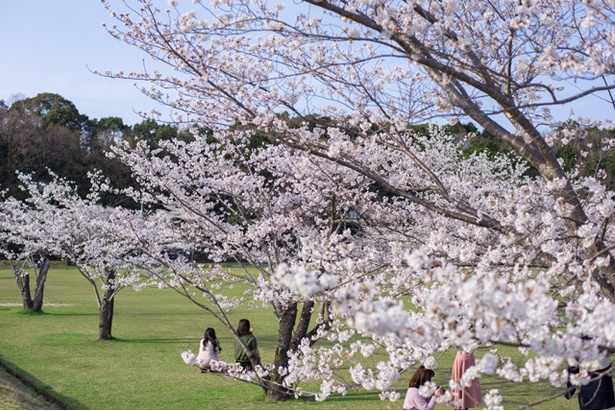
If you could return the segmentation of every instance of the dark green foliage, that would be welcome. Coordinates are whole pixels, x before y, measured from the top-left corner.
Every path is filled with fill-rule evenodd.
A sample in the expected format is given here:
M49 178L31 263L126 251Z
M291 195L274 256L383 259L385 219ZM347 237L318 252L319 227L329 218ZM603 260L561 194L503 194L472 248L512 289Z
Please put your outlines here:
M412 130L417 134L421 136L429 136L430 134L429 125L427 124L420 124L412 126Z
M118 188L137 187L129 168L117 159L106 156L115 137L131 142L134 147L137 141L146 141L150 148L157 148L161 142L175 139L186 142L194 141L194 135L171 124L161 124L149 118L129 127L118 117L107 117L92 120L80 113L73 103L54 93L41 93L34 97L15 101L10 107L0 99L0 189L8 191L8 195L20 198L24 195L19 189L15 171L29 173L42 180L48 178L48 169L60 176L76 182L82 195L89 191L88 172L99 170L110 179L113 186ZM611 132L600 130L590 130L584 140L577 139L572 143L556 147L558 156L562 159L564 169L570 171L578 167L582 176L606 173L605 182L610 189L615 188L615 150L602 151L601 138L614 138ZM464 156L469 156L475 153L485 153L491 157L501 153L511 155L497 138L484 131L479 131L474 123L458 123L444 126L447 132L455 136ZM314 114L291 118L288 113L281 113L279 118L286 119L292 128L306 127L310 130L338 126L335 120ZM277 143L269 135L257 131L250 134L246 155L248 159L252 151ZM140 207L124 196L107 194L102 198L105 204L122 204L129 207ZM416 134L429 137L430 124L419 124L411 127ZM209 143L217 142L211 129L201 128L199 134ZM384 197L393 195L383 188L373 186L374 190ZM386 131L387 125L374 125L370 132ZM578 128L579 124L569 123L564 128L569 132ZM352 136L360 130L343 129ZM536 170L530 168L527 175L537 175ZM169 154L163 150L159 155L164 156ZM580 152L587 152L587 156L581 156ZM325 132L322 139L328 139Z
M615 190L615 149L609 149L602 160L601 164L607 175L606 183L607 187L611 190Z
M133 139L135 141L146 141L150 148L156 148L161 141L176 139L186 142L194 141L194 137L189 133L180 131L177 127L169 124L161 124L152 119L147 119L139 123L135 124L132 128L134 134Z
M152 148L156 148L160 141L176 138L187 142L193 140L193 135L168 124L159 124L152 120L146 120L132 127L127 126L120 117L104 117L99 120L91 119L79 112L73 103L56 94L50 93L41 93L34 97L15 101L9 108L2 100L0 106L0 190L7 190L9 196L22 199L25 194L20 190L16 172L20 171L29 174L42 181L49 179L49 170L61 177L75 182L81 195L86 195L90 188L88 173L99 170L111 180L111 185L119 189L137 186L129 168L116 158L109 158L107 154L114 139L119 138L135 143L140 139L144 139ZM110 205L122 204L127 207L135 208L140 206L123 195L103 194L102 203Z
M468 144L463 151L464 155L468 156L472 154L477 153L485 152L490 158L497 154L504 152L501 141L489 133L485 131L484 133L478 134L475 137L468 140Z
M578 168L579 176L593 176L598 178L611 190L615 189L615 149L611 148L607 150L603 150L603 144L604 140L613 139L615 135L612 131L595 129L587 130L580 129L578 125L572 123L567 125L567 132L575 131L577 128L579 133L584 133L584 138L580 139L576 139L569 143L561 145L557 148L557 155L563 160L563 166L566 171L571 171Z
M468 157L477 153L485 153L491 160L497 155L501 155L503 154L510 158L513 164L517 164L521 160L507 149L500 140L487 131L477 132L473 124L469 122L467 130L471 130L475 134L467 140L467 143L463 149L464 156ZM534 167L529 167L525 173L527 176L534 177L538 176L538 172Z
M569 171L573 169L577 162L577 153L572 147L572 146L567 144L561 147L557 150L557 156L563 160L563 166L564 170Z
M336 125L335 121L329 117L325 116L321 116L314 114L310 114L302 117L298 117L288 118L288 115L285 113L279 116L287 119L290 127L293 128L299 128L305 126L307 126L308 131L312 131L318 127L322 128L331 127L335 127Z
M60 125L50 123L45 125L39 116L35 114L27 114L23 111L10 109L6 111L0 111L0 176L0 187L8 190L9 194L18 198L24 194L19 190L16 171L32 174L35 178L44 179L48 176L48 169L61 176L69 176L79 183L83 180L85 165L80 142L80 133Z
M252 151L256 150L259 148L264 147L273 143L269 137L262 133L258 133L251 134L250 139L247 148Z
M80 114L73 103L59 95L51 93L42 93L32 98L28 98L15 102L10 109L20 112L23 117L32 116L40 118L43 127L54 125L62 126L74 131L83 131L87 129L89 120L87 116Z
M102 150L108 148L114 138L125 138L131 134L131 129L129 126L125 125L122 119L118 117L105 117L98 120L94 120L92 129L90 131L91 136L96 137L92 139L93 149L97 149Z
M470 133L478 133L479 131L477 127L472 122L466 123L462 123L458 121L453 125L449 125L443 126L447 133L454 135L466 135Z

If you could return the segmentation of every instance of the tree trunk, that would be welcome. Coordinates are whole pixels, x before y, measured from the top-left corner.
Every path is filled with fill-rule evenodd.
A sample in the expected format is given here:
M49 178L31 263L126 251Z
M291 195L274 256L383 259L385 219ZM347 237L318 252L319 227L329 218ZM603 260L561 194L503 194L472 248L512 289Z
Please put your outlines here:
M108 282L109 286L105 291L104 297L102 298L99 310L100 314L99 329L99 340L104 341L112 338L112 324L114 308L114 293L115 289L111 286L111 282ZM108 274L107 280L115 280L115 273L113 272Z
M45 257L42 261L38 276L36 282L35 296L32 309L34 311L42 311L43 301L43 296L44 288L48 271L50 267L50 263L49 259Z
M266 381L266 387L267 397L273 400L278 401L284 400L292 397L292 390L282 386L284 378L278 371L281 368L287 368L289 360L288 352L291 347L291 343L293 339L293 332L298 312L297 303L292 303L281 311L279 323L278 342L275 355L274 366L270 379Z
M14 263L12 266L14 275L21 295L24 310L31 310L33 307L33 302L31 297L29 277L28 272L22 275L20 270Z
M297 351L301 344L301 341L306 338L310 339L310 347L313 343L311 336L317 333L319 329L323 328L328 329L330 325L330 319L327 320L328 304L323 304L321 311L323 322L318 324L311 330L308 329L312 318L315 303L310 301L303 304L301 312L298 311L298 304L294 303L281 310L280 309L278 340L274 362L274 366L273 370L269 376L261 381L269 399L277 401L285 400L294 397L293 389L283 386L285 375L280 375L279 370L288 367L289 359L288 351ZM297 317L299 314L299 319L297 324Z
M315 305L313 301L309 301L304 303L300 317L295 331L291 343L290 350L297 350L299 347L303 338L308 337L309 331L309 324L311 320L313 310Z
M106 295L101 302L100 312L99 333L99 340L109 340L112 336L111 332L112 328L113 312L114 299L112 296L109 300ZM107 290L106 294L109 292Z

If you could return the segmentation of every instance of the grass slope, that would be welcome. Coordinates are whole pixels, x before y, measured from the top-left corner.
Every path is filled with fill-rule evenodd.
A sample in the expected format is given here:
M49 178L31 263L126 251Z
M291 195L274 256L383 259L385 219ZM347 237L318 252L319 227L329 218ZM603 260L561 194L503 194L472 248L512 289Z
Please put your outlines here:
M61 409L61 407L40 395L2 367L0 367L0 409L9 410L16 410L48 409L52 410L57 409Z
M206 327L213 326L216 330L223 349L221 359L232 362L232 335L205 312L171 290L149 289L138 292L128 289L121 291L116 298L113 328L114 341L96 342L98 327L98 313L92 289L76 270L58 265L49 270L42 315L29 315L22 310L19 294L10 267L0 267L0 361L73 408L80 409L369 409L401 409L410 372L402 376L394 388L402 394L399 402L380 401L377 393L355 390L344 396L337 396L321 403L302 399L276 403L267 400L259 387L233 380L220 374L202 373L181 361L180 352L186 350L198 351L198 343ZM560 390L550 387L548 383L513 384L495 377L481 379L482 394L497 387L506 398L505 407L516 409L542 398L557 394ZM278 325L269 309L236 309L229 315L235 323L241 318L250 318L264 362L273 360ZM451 351L440 358L435 380L444 386L449 379L454 355ZM540 409L578 409L576 398L569 402L559 396L534 408ZM515 349L503 348L503 354L516 358L520 357ZM487 351L480 351L475 355L479 358Z

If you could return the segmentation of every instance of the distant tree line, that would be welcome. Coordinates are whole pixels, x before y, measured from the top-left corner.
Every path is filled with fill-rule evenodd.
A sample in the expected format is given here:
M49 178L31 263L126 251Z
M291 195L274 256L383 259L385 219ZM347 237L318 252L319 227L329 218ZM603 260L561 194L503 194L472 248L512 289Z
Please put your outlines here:
M47 182L50 177L48 171L74 182L83 196L91 189L87 172L101 171L117 188L136 187L136 183L128 167L117 159L105 156L114 138L119 137L134 144L138 141L146 141L150 148L157 148L160 141L174 139L189 141L193 139L191 133L172 124L162 124L152 119L146 119L129 127L120 117L107 117L92 119L81 113L72 102L57 94L51 93L40 93L34 97L19 99L9 105L0 99L0 190L6 190L8 196L23 199L26 193L20 189L16 171L32 175L37 180ZM556 146L564 168L568 171L576 168L581 176L594 175L604 181L609 189L615 189L615 148L605 147L598 142L606 136L613 138L613 132L608 130L590 130L584 139L568 143L564 135L580 128L573 122L561 127L562 138ZM446 127L450 134L459 136L465 154L469 155L476 152L497 153L506 151L499 140L488 132L479 130L473 123L458 123ZM130 199L121 195L106 194L102 200L104 205L122 205L129 208L139 207ZM256 135L251 147L255 148L271 142ZM429 134L429 125L417 125L415 131ZM322 123L324 119L313 116L314 123Z
M6 190L8 196L22 199L26 194L20 189L16 171L30 174L38 181L48 181L50 177L48 170L59 176L75 182L79 188L80 194L84 195L89 191L90 183L87 173L99 170L112 181L115 187L122 188L136 185L128 167L118 160L109 158L105 155L116 136L133 143L144 139L152 149L157 146L159 141L175 138L189 140L191 135L172 124L161 124L151 119L146 119L132 126L126 125L120 117L106 117L99 119L90 119L87 115L81 114L72 102L57 94L49 93L42 93L33 97L18 100L9 105L0 99L0 190ZM138 207L131 200L124 196L107 194L103 201L105 205L122 204L128 208Z

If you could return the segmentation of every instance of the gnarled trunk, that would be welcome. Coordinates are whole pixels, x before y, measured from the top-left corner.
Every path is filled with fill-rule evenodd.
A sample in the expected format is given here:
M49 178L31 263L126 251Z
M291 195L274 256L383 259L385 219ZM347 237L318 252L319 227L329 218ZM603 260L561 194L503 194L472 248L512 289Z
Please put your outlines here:
M323 327L328 328L328 318L322 323L317 325L313 330L309 330L309 325L311 320L314 307L314 302L306 302L299 313L298 303L293 303L280 310L278 340L274 361L274 368L269 378L263 381L268 398L278 401L285 400L294 397L293 389L288 387L283 386L285 376L279 373L279 370L287 368L289 363L289 351L294 351L298 349L303 339L309 338L317 332L318 328ZM321 311L324 320L328 310L328 305L324 304ZM310 340L310 345L314 342Z
M43 258L41 264L38 275L36 279L35 297L33 301L30 288L30 278L29 273L23 273L14 263L12 266L13 271L21 296L24 310L42 312L44 287L48 271L50 267L50 262L48 258Z
M22 274L21 270L14 264L12 266L17 285L19 289L21 296L24 310L31 310L33 306L33 302L31 296L30 288L29 273Z

